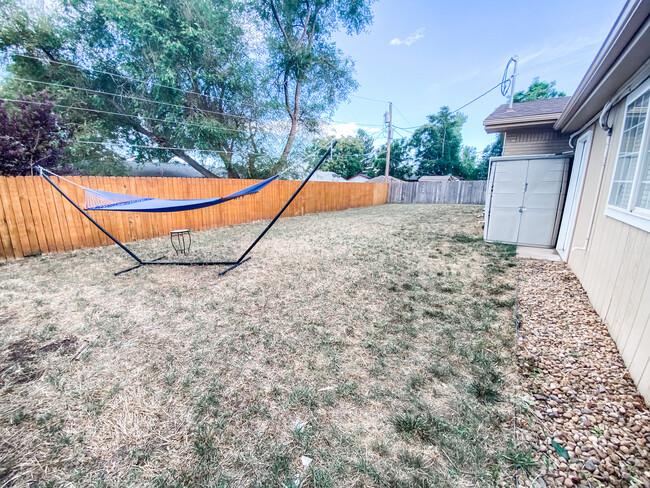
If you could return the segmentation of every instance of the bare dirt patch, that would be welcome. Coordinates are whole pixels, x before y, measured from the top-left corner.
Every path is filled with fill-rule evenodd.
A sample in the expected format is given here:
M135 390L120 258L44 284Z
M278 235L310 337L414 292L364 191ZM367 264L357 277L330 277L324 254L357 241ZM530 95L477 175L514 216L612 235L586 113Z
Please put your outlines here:
M147 267L116 277L112 273L133 263L114 246L11 262L0 267L0 317L10 317L0 330L2 364L27 365L40 373L30 381L6 383L0 391L0 485L135 486L294 486L336 486L512 486L504 456L510 424L513 356L514 248L483 243L475 206L386 205L378 207L282 219L256 248L251 261L223 277L212 267ZM220 260L235 257L264 226L263 222L193 234L192 259ZM132 246L149 259L170 253L169 239L136 242ZM85 345L77 361L70 360Z

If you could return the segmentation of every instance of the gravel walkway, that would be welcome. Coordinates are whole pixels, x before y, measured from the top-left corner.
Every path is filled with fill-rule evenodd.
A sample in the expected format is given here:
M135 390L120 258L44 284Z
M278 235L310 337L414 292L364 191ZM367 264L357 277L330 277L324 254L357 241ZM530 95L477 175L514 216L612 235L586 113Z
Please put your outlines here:
M628 374L614 342L591 305L579 281L564 263L525 259L520 261L519 306L520 326L517 354L523 380L524 396L530 399L530 408L520 408L518 418L519 436L530 442L537 467L530 470L530 477L521 481L525 486L606 487L650 486L650 413Z

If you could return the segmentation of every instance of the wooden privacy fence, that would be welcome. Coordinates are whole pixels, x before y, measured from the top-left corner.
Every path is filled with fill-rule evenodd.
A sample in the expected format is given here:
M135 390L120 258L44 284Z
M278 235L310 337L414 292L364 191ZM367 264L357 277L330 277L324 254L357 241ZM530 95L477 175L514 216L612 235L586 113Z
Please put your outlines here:
M18 258L43 253L59 252L112 244L110 240L95 227L68 202L44 179L38 176L23 177L0 177L0 259ZM169 213L147 213L92 211L91 216L122 242L126 242L168 235L171 230L188 228L194 231L272 218L300 185L300 181L275 181L259 193L203 209ZM92 189L158 198L177 199L211 198L228 195L253 184L255 180L238 180L195 178L99 177L70 177L71 181ZM321 182L309 182L282 216L296 216L317 212L332 211L383 204L387 202L388 184ZM84 193L80 188L52 178L77 204L83 205Z
M485 204L486 180L479 180L476 181L421 182L390 184L388 203L424 203L447 204Z

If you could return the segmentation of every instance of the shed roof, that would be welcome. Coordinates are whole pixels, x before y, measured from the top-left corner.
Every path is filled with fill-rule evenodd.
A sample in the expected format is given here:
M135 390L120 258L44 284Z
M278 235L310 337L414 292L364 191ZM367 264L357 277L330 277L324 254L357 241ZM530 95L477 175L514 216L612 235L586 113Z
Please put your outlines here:
M385 176L381 175L370 179L369 182L376 183L382 183L386 182ZM398 178L389 175L388 179L388 183L400 183L404 182L404 181Z
M569 102L572 97L561 97L517 103L514 103L511 109L507 103L500 106L489 115L484 121L484 125L486 132L490 133L497 132L502 132L510 128L519 128L544 125L552 126L560 116L562 112Z

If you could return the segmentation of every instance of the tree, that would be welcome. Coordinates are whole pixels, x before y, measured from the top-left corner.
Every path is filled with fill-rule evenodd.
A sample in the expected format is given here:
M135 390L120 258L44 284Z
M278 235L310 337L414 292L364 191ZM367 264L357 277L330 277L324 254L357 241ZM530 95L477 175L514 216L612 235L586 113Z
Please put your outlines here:
M270 68L281 104L289 118L290 129L280 160L286 161L297 133L299 122L314 127L314 119L325 111L331 110L338 102L346 98L348 93L358 85L352 77L353 63L331 41L331 34L342 27L349 34L358 34L372 23L370 6L373 0L260 0L258 12L266 27L270 64Z
M363 168L365 159L364 146L362 139L356 137L349 136L338 139L337 145L330 158L322 164L321 169L325 171L332 171L347 179L361 172ZM313 154L312 156L314 163L319 160L328 149L335 138L334 135L323 139L317 139L314 143L309 152Z
M401 179L405 179L413 173L413 167L410 161L410 150L408 141L405 139L396 139L391 142L391 148L389 170L389 176ZM372 165L367 171L368 176L373 177L385 175L386 155L387 144L383 144L377 152L376 157L372 160Z
M542 99L565 97L566 93L562 91L558 91L555 87L556 83L555 81L548 82L540 81L539 77L535 77L533 81L526 91L520 91L515 93L513 99L514 103L517 103Z
M53 103L49 99L46 92L31 96L18 95L23 102L9 108L6 103L0 103L0 174L13 176L22 175L34 175L34 166L38 165L46 168L58 168L62 162L62 158L73 131L63 118L52 112Z
M7 69L13 76L3 88L3 93L32 92L44 86L26 80L50 83L51 95L57 105L77 108L65 110L77 126L85 128L83 136L100 144L130 145L129 152L139 160L180 158L205 176L215 176L211 169L219 158L223 163L230 177L238 176L232 156L237 148L249 152L257 133L251 126L264 122L264 108L254 100L260 80L256 64L246 56L247 45L240 22L242 3L236 0L66 0L52 17L33 16L26 10L4 1L0 31L0 50L13 58ZM215 150L211 152L192 151L182 148Z
M443 175L450 174L463 176L460 158L460 150L462 143L461 129L467 118L461 113L452 113L448 106L443 106L437 114L428 115L428 123L417 129L409 141L409 145L414 151L415 160L418 164L416 172L417 176L428 175Z
M481 180L485 180L488 176L489 162L491 157L497 157L502 155L503 149L503 134L499 133L494 142L490 144L484 149L476 167L475 175L474 179Z

